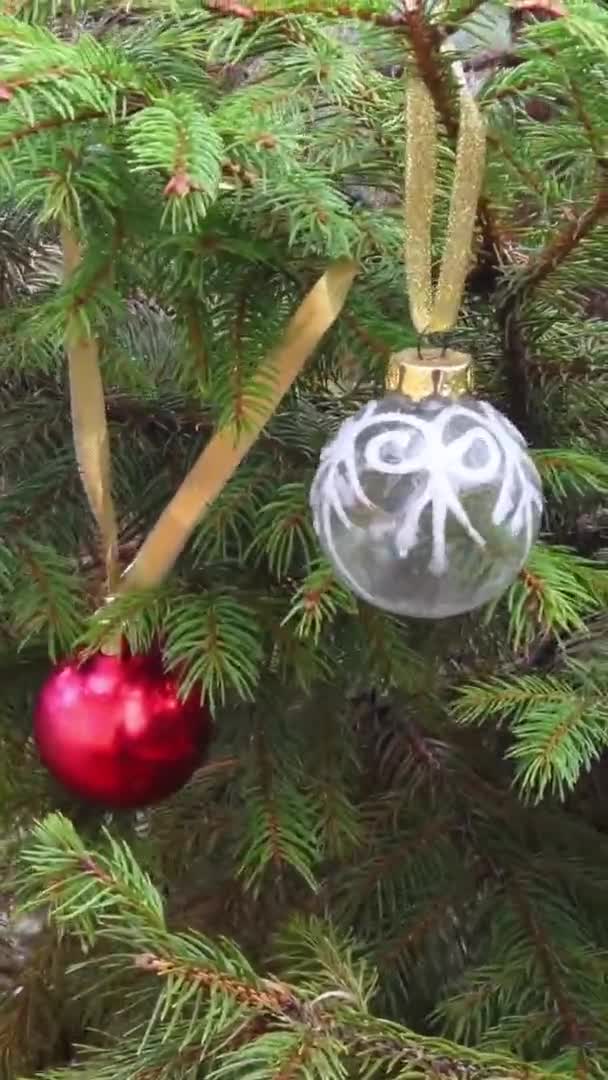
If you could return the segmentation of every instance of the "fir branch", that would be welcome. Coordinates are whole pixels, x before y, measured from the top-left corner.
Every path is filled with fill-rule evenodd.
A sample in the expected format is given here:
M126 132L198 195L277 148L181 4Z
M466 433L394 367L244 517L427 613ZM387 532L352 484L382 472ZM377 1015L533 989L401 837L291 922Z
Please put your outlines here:
M282 887L282 880L284 853L276 801L275 786L272 761L270 756L262 718L258 713L255 731L255 757L259 780L258 788L262 799L267 826L269 853L272 862L277 873L279 886Z
M530 406L530 365L527 346L522 327L521 302L515 295L506 301L497 305L496 313L502 340L502 365L508 389L509 415L512 421L532 446L537 446L542 440L542 435L538 431L538 415Z
M304 484L292 483L277 487L274 497L268 502L260 513L254 541L249 550L250 554L261 553L266 557L270 571L278 580L285 578L288 574L299 577L303 568L306 572L312 561L316 546L316 540L310 524L307 489Z
M356 900L357 904L362 904L381 884L383 879L389 879L395 871L402 869L406 860L415 858L428 847L432 848L437 841L448 832L453 823L452 819L439 815L431 820L414 834L407 834L403 841L378 853L371 853L368 861L361 862L353 871L351 882L352 894L349 888L348 904ZM377 845L377 841L371 840L372 849ZM390 813L395 813L392 807Z
M376 25L390 28L403 26L405 20L401 12L388 13L377 12L360 4L350 5L343 3L319 3L312 0L302 3L298 0L287 5L274 7L266 4L262 7L240 3L236 0L204 0L204 7L221 17L232 17L246 20L279 19L301 15L322 15L329 18L343 18L370 22Z
M351 310L345 312L344 319L351 326L355 335L370 353L377 356L379 362L382 366L382 371L386 367L392 351L386 343L376 338L356 316Z
M19 129L12 130L9 135L0 138L0 150L6 149L23 140L41 133L65 127L100 119L108 119L106 110L94 109L87 109L73 115L63 116L54 116L43 119Z
M605 603L608 587L608 574L591 561L581 558L567 548L538 544L531 552L527 563L507 595L507 603L509 614L509 634L515 650L523 649L527 652L539 636L563 640L565 636L583 630L585 619Z
M602 168L605 156L604 151L604 144L601 134L596 130L595 125L585 105L581 89L577 81L572 78L568 78L568 86L570 90L576 114L587 136L589 144L597 161L598 166Z
M513 738L512 744L506 751L506 757L516 762L518 780L523 790L539 802L548 787L562 797L574 787L582 772L587 772L605 749L608 739L603 685L579 667L572 667L567 677L530 674L513 676L509 679L496 678L461 688L452 709L455 719L462 724L480 724L492 719L501 724L508 720Z
M10 599L4 612L9 618L9 625L24 646L33 640L45 640L50 659L56 660L72 648L84 625L88 607L82 588L82 583L75 574L73 561L64 557L51 548L22 536L13 547L19 561L15 566Z
M353 596L335 578L332 571L323 559L310 570L310 571L295 593L288 613L285 617L285 622L295 620L298 635L304 638L310 637L315 643L319 642L322 633L332 622L339 612L353 612L357 606Z
M272 869L275 888L284 895L288 868L293 869L313 893L318 889L315 873L319 860L319 840L315 826L314 801L303 789L299 763L287 753L281 753L266 731L263 716L258 705L255 714L254 738L245 790L247 815L240 843L239 875L244 879L247 888L255 893L259 892L265 875Z
M186 323L189 339L199 378L203 387L207 386L209 378L209 360L205 343L200 323L200 315L194 297L187 307Z
M554 705L569 701L572 696L572 688L568 681L552 676L543 676L536 674L529 674L510 679L495 678L460 688L452 709L453 715L460 724L480 724L493 717L500 717L518 708L543 703Z
M593 229L608 213L608 167L602 162L600 167L599 184L593 203L583 212L569 221L548 243L542 252L533 259L518 283L516 289L516 294L529 296L530 291L535 289L547 279L565 260L571 256L579 244L590 234Z
M156 170L169 176L162 193L167 200L166 213L171 216L174 232L182 225L192 231L205 216L209 203L215 200L222 172L223 142L213 125L211 118L205 115L194 97L185 93L176 93L141 109L128 125L127 137L134 170L140 172Z
M165 639L164 652L169 668L179 672L182 691L185 695L197 687L213 711L219 702L224 703L229 691L235 692L245 700L251 700L257 683L262 655L260 632L252 609L228 595L221 595L208 591L205 596L182 594L171 606L167 613L164 628Z
M456 0L453 6L449 7L446 13L446 17L445 32L449 34L457 31L460 26L470 20L484 3L484 0Z
M412 50L419 74L426 86L432 98L439 117L451 141L455 143L458 136L458 116L450 91L449 83L446 77L446 66L441 54L441 35L437 26L427 21L423 8L417 4L406 4L403 16Z
M561 977L559 961L554 952L552 946L528 900L524 883L513 877L509 886L509 891L515 908L526 930L534 944L540 966L544 974L554 1002L559 1012L564 1031L569 1041L583 1050L585 1041L585 1037ZM587 1077L587 1071L584 1067L584 1059L581 1052L579 1063L583 1068L580 1076Z
M435 931L439 931L447 923L454 918L455 912L468 903L477 890L489 876L489 871L486 861L477 857L471 866L467 867L467 875L461 880L451 881L446 891L429 897L426 903L421 904L421 910L412 912L405 925L400 927L396 935L381 943L378 949L378 962L383 965L397 962L402 954L415 954L421 947L424 940Z
M581 450L567 447L534 451L533 457L542 479L548 486L554 498L565 500L574 495L583 496L593 493L603 494L608 492L608 462L596 454Z
M545 711L542 706L519 718L512 726L517 740L506 755L517 762L518 778L523 789L533 791L538 802L549 785L561 798L574 787L582 771L589 771L593 761L599 758L607 743L605 730L606 716L591 694L585 694L581 687L562 707Z
M373 973L357 961L357 952L315 923L298 929L283 941L283 951L300 973L302 993L283 982L258 977L238 948L225 941L217 946L197 934L177 935L166 931L160 900L145 874L140 871L127 847L107 837L105 853L96 853L85 846L66 820L53 814L37 828L37 842L24 856L39 884L45 881L53 915L67 929L99 933L128 946L130 962L134 970L155 976L162 984L143 1038L136 1032L139 1047L134 1061L153 1061L159 1037L173 1063L188 1046L206 1049L206 1064L219 1076L244 1062L237 1049L252 1048L247 1060L257 1059L264 1077L277 1059L277 1046L272 1033L282 1031L305 1041L312 1032L327 1052L327 1038L336 1040L333 1052L352 1059L372 1077L380 1067L395 1076L426 1075L429 1070L458 1064L458 1075L477 1080L504 1077L546 1078L544 1071L502 1055L458 1047L448 1041L421 1036L369 1016L366 1003L373 989ZM122 1037L121 1046L129 1062L137 1046ZM109 954L103 963L124 964L124 956ZM203 994L209 1006L199 1017L198 993ZM98 892L98 903L85 891L87 880ZM255 1023L244 1019L242 1009L256 1013ZM321 1076L334 1075L326 1067ZM94 1070L91 1077L107 1075Z
M449 1042L436 1038L414 1035L394 1024L372 1023L347 1028L346 1038L354 1053L361 1056L363 1075L371 1079L383 1074L401 1080L422 1080L429 1077L445 1076L468 1080L553 1080L554 1074L535 1065L489 1053L485 1054L463 1047L457 1055ZM576 1080L573 1073L564 1076L564 1080Z
M238 1004L260 1011L280 1015L292 1012L297 1002L289 988L262 980L260 986L250 985L223 972L179 965L175 961L148 953L135 955L133 962L137 970L156 975L160 978L176 978L208 993L221 992Z
M20 894L26 899L25 910L47 904L58 925L67 925L89 944L95 939L97 930L96 917L120 908L143 920L148 928L162 929L164 922L163 903L148 875L142 871L126 843L114 840L105 829L106 850L99 853L89 851L71 822L61 814L55 813L49 815L33 829L29 846L21 851L21 866L28 867L29 875L20 880ZM41 892L32 894L36 885Z

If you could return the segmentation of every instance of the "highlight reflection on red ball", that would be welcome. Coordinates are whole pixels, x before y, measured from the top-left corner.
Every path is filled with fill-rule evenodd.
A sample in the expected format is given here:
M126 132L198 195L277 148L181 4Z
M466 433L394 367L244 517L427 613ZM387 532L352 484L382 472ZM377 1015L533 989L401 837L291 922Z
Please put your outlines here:
M200 694L194 693L184 700L179 699L177 680L163 670L161 658L157 655L118 656L98 654L83 662L69 661L56 668L43 686L36 706L34 732L41 759L52 774L69 790L83 799L110 807L139 807L159 801L178 790L189 778L200 763L211 738L212 720L208 708L200 703Z

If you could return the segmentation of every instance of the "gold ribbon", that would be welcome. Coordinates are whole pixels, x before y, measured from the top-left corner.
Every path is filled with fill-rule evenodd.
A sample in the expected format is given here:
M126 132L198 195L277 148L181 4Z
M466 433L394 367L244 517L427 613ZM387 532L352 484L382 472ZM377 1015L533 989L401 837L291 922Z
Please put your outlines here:
M161 582L170 571L197 523L223 488L254 443L311 354L339 314L357 271L357 264L344 258L332 265L311 289L292 317L281 341L262 366L259 375L267 380L270 389L263 409L245 431L238 434L230 427L219 431L212 437L141 547L136 557L118 582L118 530L111 492L110 450L97 340L83 336L73 316L69 321L66 336L74 446L82 482L101 535L109 593L153 587ZM80 246L73 232L65 226L62 230L64 274L67 281L75 273L81 261ZM108 642L107 651L117 650L119 641Z
M76 457L85 493L99 529L108 588L110 592L114 589L118 576L118 531L111 491L111 472L109 438L106 418L104 394L99 364L99 346L95 339L83 335L76 319L73 315L68 321L65 343L68 365L73 438ZM77 238L69 228L63 227L61 233L63 254L64 278L68 281L76 271L81 261L81 252Z
M118 591L150 588L159 584L168 574L198 523L249 451L311 354L337 317L344 303L357 271L356 263L345 259L334 263L314 285L292 317L280 343L264 362L258 374L269 387L263 410L258 411L255 421L239 432L232 427L221 429L212 437L144 542L135 558L122 577Z
M455 168L445 246L436 291L433 298L431 233L437 161L437 119L432 97L419 75L414 72L409 76L406 109L405 228L406 235L405 266L411 316L414 325L419 334L446 331L455 324L461 304L470 256L477 206L482 184L485 158L485 124L474 99L461 77L460 116Z

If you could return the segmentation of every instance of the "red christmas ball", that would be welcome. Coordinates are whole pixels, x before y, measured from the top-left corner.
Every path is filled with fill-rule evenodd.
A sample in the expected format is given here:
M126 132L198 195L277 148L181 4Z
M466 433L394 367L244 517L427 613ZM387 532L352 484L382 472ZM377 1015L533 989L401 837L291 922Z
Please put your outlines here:
M42 761L54 777L73 793L88 801L115 808L141 807L161 800L178 790L189 778L200 763L210 740L213 726L210 712L195 692L180 700L177 680L163 670L160 654L145 655L95 655L80 663L76 660L64 662L53 671L41 690L35 712L34 735Z

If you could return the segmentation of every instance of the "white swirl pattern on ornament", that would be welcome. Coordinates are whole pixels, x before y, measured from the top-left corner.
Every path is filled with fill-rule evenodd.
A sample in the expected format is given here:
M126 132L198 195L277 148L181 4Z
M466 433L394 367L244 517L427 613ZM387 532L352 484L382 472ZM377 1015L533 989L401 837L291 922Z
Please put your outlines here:
M399 425L370 437L363 449L364 467L381 474L405 475L419 472L427 474L423 489L405 508L396 536L400 556L405 559L417 542L422 514L430 504L432 515L432 554L428 569L436 576L448 571L446 523L450 513L479 547L486 547L486 540L472 524L459 497L460 493L483 485L496 484L498 492L492 515L493 525L505 524L515 537L525 529L528 547L534 541L534 507L542 513L542 495L536 471L523 452L524 440L508 419L485 402L445 404L427 419L417 413L402 411L377 411L379 403L372 401L356 416L348 419L321 454L321 466L311 495L315 513L322 513L325 536L331 538L331 511L349 529L356 527L346 512L357 505L374 508L361 485L357 468L357 438L380 425ZM469 420L472 427L448 443L444 439L446 426L455 419ZM475 443L483 443L487 456L484 462L471 467L464 459ZM412 443L418 436L422 436L422 449L411 457Z

